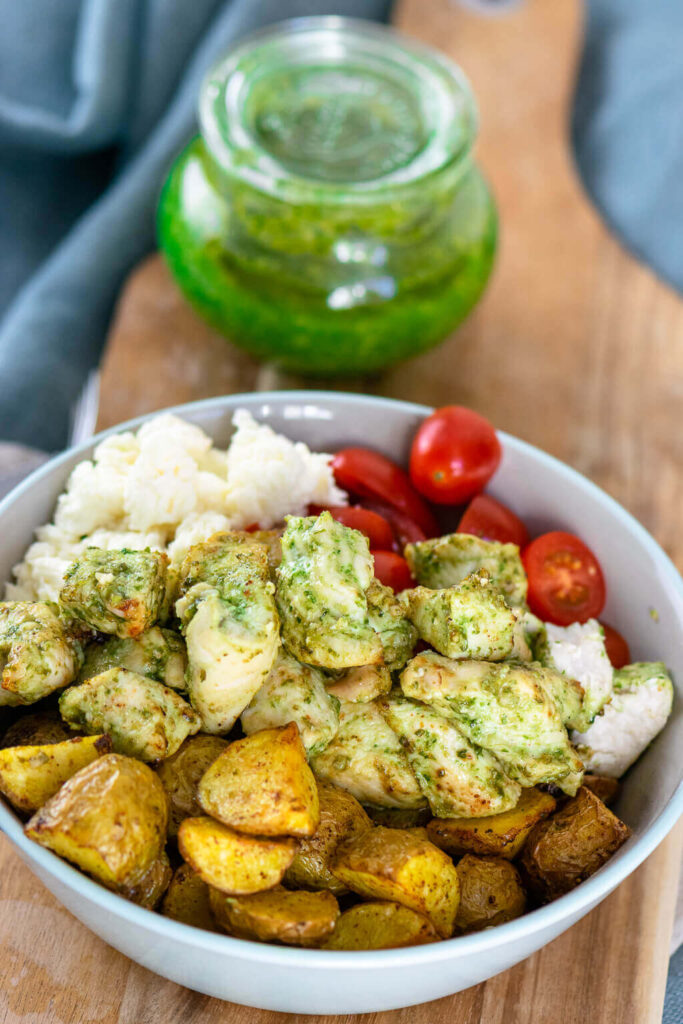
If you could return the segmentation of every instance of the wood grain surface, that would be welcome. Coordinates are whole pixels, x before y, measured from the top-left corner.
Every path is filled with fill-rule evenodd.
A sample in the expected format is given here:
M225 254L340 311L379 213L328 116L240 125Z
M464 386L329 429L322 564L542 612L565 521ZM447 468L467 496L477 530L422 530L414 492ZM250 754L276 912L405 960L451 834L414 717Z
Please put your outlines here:
M683 534L679 525L683 491L683 435L678 424L683 388L683 303L612 239L581 190L568 147L568 114L581 29L579 0L529 0L499 16L484 17L445 0L402 0L395 19L406 32L438 46L461 63L473 81L481 109L480 159L493 185L501 213L502 228L499 261L487 296L465 326L439 349L372 380L345 382L342 387L439 404L456 401L474 406L502 427L552 452L588 475L632 510L683 568ZM0 1024L234 1024L279 1024L287 1020L365 1020L378 1024L650 1024L660 1021L683 834L680 826L630 879L570 931L515 968L459 995L417 1008L356 1018L305 1018L250 1010L204 997L154 976L104 945L70 916L32 876L3 841L0 849ZM161 406L216 394L276 386L307 386L237 352L195 318L179 296L159 260L153 257L134 274L120 303L103 366L101 427Z

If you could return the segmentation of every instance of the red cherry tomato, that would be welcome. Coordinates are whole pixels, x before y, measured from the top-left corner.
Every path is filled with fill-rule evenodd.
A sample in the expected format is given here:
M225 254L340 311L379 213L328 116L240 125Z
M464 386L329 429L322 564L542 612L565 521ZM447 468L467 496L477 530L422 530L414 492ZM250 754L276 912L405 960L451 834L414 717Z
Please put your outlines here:
M368 537L371 548L384 549L390 549L394 547L394 536L391 526L384 517L374 511L356 506L346 506L328 507L313 505L308 507L310 515L319 515L321 511L325 510L329 511L333 518L345 526L355 529L363 533Z
M460 504L467 501L483 489L498 467L502 452L500 443L493 427L488 420L471 410L460 406L447 406L432 413L421 425L413 441L410 458L410 477L416 489L429 500L441 504Z
M413 487L407 474L394 462L381 454L361 447L352 447L341 450L333 457L332 466L337 483L343 488L365 498L377 499L402 512L418 524L427 537L438 535L438 527L433 515L423 500Z
M390 587L396 592L409 588L414 587L416 583L404 558L392 551L376 550L371 552L374 559L374 572L377 579L386 586Z
M522 548L529 542L529 535L526 527L522 520L508 508L489 495L484 493L474 496L465 512L458 527L458 532L474 535L490 540L515 544Z
M426 534L417 523L404 513L382 502L365 499L362 506L371 510L381 516L390 523L398 545L401 550L409 543L417 543L426 539Z
M601 623L604 631L605 648L609 659L612 665L615 669L619 669L631 663L631 657L629 647L627 642L624 638L617 630L605 623Z
M522 558L528 578L528 602L532 611L542 619L564 626L576 622L583 622L600 614L605 602L605 583L601 568L594 554L577 536L561 531L554 531L536 538L522 551Z

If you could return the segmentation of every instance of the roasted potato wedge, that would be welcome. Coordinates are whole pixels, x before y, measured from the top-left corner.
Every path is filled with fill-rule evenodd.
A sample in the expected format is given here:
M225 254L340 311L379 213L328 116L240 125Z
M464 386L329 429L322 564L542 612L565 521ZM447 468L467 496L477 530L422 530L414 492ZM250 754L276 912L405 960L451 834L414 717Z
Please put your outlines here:
M571 890L599 869L630 836L630 829L612 813L594 793L582 786L575 798L570 800L550 817L536 825L527 839L520 863L525 881L542 898L549 901Z
M285 875L285 882L292 887L313 890L327 890L338 895L349 891L330 871L329 864L339 842L372 827L372 822L358 801L349 793L321 780L318 784L320 812L319 826L313 835L302 839L294 859Z
M320 815L318 793L315 779L307 763L305 752L296 724L292 722L283 727L262 730L231 744L211 765L200 780L198 791L199 803L206 813L234 829L258 836L312 836L317 829Z
M611 777L591 774L586 774L583 778L583 785L597 796L605 805L610 806L617 798L621 789L621 785L619 780Z
M351 890L370 899L388 899L402 904L424 914L444 939L452 935L458 906L459 888L457 872L450 858L431 843L404 830L390 829L380 826L363 832L339 845L331 865L332 873Z
M153 862L145 873L135 884L121 887L119 893L132 902L151 910L156 908L169 886L173 874L166 851L162 851L160 857Z
M438 941L439 936L430 921L420 913L398 903L385 901L373 901L359 904L343 912L338 919L333 933L325 943L323 948L349 951L394 948L425 944Z
M273 888L281 881L296 852L296 842L291 839L262 838L241 834L208 817L186 818L181 824L178 833L178 844L180 852L184 859L208 885L231 895L247 895Z
M456 867L460 885L460 901L456 918L456 931L471 932L500 924L518 917L524 912L526 900L518 871L509 861L498 857L483 857L467 854L459 862Z
M276 942L288 945L311 947L319 946L332 932L339 913L338 900L329 892L289 891L279 887L270 891L247 896L228 896L214 889L210 891L210 904L215 920L231 936L263 942Z
M148 766L134 759L113 753L99 758L72 776L50 800L30 819L25 828L27 836L71 862L109 888L118 891L136 886L154 862L161 857L166 838L168 810L166 794L159 779Z
M105 735L72 738L59 743L36 746L19 746L0 750L0 791L14 807L21 811L32 812L43 806L60 788L70 778L81 769L99 757L112 752L111 739Z
M163 915L175 920L201 929L215 932L219 931L216 925L210 908L209 895L209 887L187 863L182 863L174 873L170 885L164 897L160 910Z
M228 746L228 741L220 737L206 734L199 734L187 738L175 754L160 763L155 769L169 797L170 802L169 825L169 836L176 836L181 822L188 817L202 816L202 812L197 793L199 781L208 768Z
M10 725L0 741L0 748L24 746L39 746L49 744L56 744L68 739L72 739L76 735L74 731L69 729L63 721L57 709L32 712L19 718Z
M480 818L434 818L427 826L430 841L453 857L468 853L501 857L511 860L518 854L533 827L555 810L556 801L550 794L536 788L523 789L518 805L510 810L497 814Z

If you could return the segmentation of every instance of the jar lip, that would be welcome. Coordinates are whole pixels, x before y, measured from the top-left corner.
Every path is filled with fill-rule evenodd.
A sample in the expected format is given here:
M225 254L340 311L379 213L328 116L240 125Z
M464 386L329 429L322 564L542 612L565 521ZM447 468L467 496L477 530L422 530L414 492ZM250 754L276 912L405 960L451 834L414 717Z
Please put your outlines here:
M471 151L478 127L478 112L469 81L460 67L446 56L390 27L364 20L333 15L295 18L269 25L250 34L213 65L206 74L201 87L198 110L200 129L207 149L222 171L263 193L290 202L369 203L397 199L400 193L462 164ZM310 45L308 60L320 64L321 45L328 47L330 54L338 59L356 51L369 61L383 62L397 73L413 77L422 89L421 100L426 106L421 111L430 134L426 143L402 166L366 180L330 181L297 173L282 164L255 139L243 117L244 96L251 83L245 62L271 47L282 62L282 55L296 54L302 43Z

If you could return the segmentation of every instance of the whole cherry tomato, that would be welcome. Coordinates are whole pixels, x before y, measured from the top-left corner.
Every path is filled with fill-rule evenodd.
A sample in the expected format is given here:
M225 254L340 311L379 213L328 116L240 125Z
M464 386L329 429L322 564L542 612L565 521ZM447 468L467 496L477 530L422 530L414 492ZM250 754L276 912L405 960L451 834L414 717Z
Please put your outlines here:
M416 586L416 582L412 576L408 564L404 558L393 551L374 550L370 552L374 559L374 573L377 579L386 586L390 587L396 592Z
M502 543L513 543L522 548L529 542L529 535L526 526L518 516L503 504L487 494L483 493L473 498L459 523L458 532L479 536L487 540L498 541Z
M308 512L312 515L316 515L325 510L329 511L333 518L345 526L355 529L365 534L368 538L371 548L384 549L392 549L395 543L392 528L385 518L376 512L359 506L342 506L328 507L311 505Z
M337 483L342 488L364 498L378 499L399 510L416 522L428 537L438 535L438 527L433 515L411 483L407 473L391 460L379 453L360 447L351 447L339 451L332 460L332 466Z
M401 551L409 543L417 543L426 539L426 534L419 525L406 514L382 502L366 498L363 503L363 507L369 509L383 517L391 526L397 543Z
M502 450L496 432L488 420L472 410L459 406L446 406L434 412L422 423L413 441L410 458L410 477L416 489L429 500L441 504L462 504L481 491L497 469L501 459Z
M617 630L605 623L601 623L604 633L605 646L606 652L613 668L619 669L631 663L631 657L629 647L627 642L624 638Z
M564 531L554 531L536 538L522 551L522 558L528 579L528 602L532 612L543 619L564 626L577 622L583 622L600 614L605 602L606 591L603 573L595 555L578 537Z

